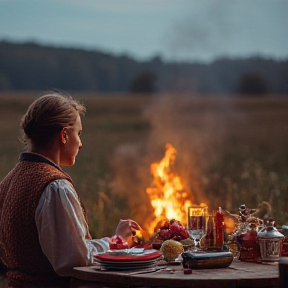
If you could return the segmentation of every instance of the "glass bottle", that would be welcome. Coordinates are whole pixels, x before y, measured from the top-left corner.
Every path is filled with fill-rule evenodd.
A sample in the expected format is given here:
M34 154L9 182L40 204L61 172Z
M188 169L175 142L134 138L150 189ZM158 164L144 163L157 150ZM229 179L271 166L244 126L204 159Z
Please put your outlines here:
M208 218L207 228L206 243L206 247L208 251L211 250L209 251L217 250L216 247L216 233L215 216L215 212L213 211L212 215L209 215Z

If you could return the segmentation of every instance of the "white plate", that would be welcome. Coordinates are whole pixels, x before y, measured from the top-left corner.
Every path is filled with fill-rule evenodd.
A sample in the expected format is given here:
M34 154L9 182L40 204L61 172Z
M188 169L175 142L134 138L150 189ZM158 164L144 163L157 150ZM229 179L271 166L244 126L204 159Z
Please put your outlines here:
M102 265L107 265L107 266L111 264L111 265L126 266L138 266L145 265L153 263L157 263L160 259L161 261L161 257L151 260L140 261L136 261L130 262L132 261L126 262L120 261L122 262L114 261L106 261L97 259L96 262L101 264Z
M156 266L159 259L155 260L145 261L145 263L139 263L135 262L131 263L132 262L126 263L122 263L124 262L118 263L120 262L110 263L112 262L107 263L99 262L101 266L102 267L108 270L127 270L140 269L154 267Z
M144 250L144 248L132 248L128 249L127 247L127 249L111 250L106 251L107 254L112 255L134 255L143 254Z

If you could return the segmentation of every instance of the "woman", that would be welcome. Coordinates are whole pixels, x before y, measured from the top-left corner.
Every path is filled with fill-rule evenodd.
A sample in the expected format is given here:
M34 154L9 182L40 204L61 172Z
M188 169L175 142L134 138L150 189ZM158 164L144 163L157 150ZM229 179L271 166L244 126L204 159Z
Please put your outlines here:
M81 116L85 114L85 107L69 96L54 93L42 96L33 102L21 120L21 124L28 147L28 152L21 153L19 161L0 184L0 258L7 268L7 279L12 287L69 287L69 278L73 267L92 265L94 255L109 249L109 238L94 240L90 237L85 211L74 188L72 178L59 167L74 164L77 155L82 146L80 136L82 132ZM120 220L115 233L127 241L131 240L132 234L141 227L133 220Z

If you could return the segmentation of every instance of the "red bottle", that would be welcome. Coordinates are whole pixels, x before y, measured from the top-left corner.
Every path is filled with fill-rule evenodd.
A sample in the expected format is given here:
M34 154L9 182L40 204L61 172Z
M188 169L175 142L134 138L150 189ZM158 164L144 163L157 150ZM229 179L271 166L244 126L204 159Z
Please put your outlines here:
M216 247L221 250L224 242L224 215L223 215L221 207L219 207L219 208L216 212L215 218L216 234Z

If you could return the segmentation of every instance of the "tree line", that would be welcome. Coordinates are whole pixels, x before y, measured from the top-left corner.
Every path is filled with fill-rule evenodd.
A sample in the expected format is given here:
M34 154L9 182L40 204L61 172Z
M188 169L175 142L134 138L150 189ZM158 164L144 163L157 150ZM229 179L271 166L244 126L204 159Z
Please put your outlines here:
M268 94L288 94L288 59L284 60L268 59L259 56L237 59L218 59L209 64L194 62L165 62L158 56L146 61L138 61L126 55L116 56L101 51L45 46L34 43L15 43L3 41L0 44L0 90L47 90L56 89L68 91L122 92L150 93L165 92L194 92L200 94L253 94L257 95Z

